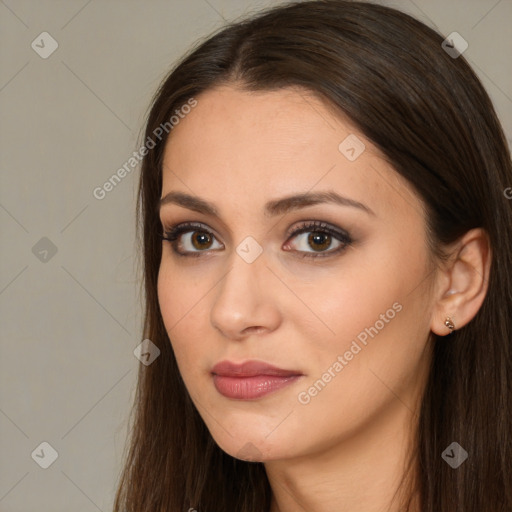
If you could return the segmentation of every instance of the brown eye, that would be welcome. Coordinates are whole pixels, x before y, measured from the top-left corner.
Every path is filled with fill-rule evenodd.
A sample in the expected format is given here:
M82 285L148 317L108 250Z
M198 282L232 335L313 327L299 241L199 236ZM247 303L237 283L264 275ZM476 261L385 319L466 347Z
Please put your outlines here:
M196 249L201 250L208 249L212 243L213 238L207 233L199 231L194 231L191 237L191 241L193 245Z
M308 241L309 246L317 250L322 251L328 249L332 241L332 237L328 234L320 232L313 232L308 236Z
M349 233L339 228L335 228L322 222L314 221L305 224L290 234L284 248L288 250L293 247L294 252L300 253L302 257L320 257L334 255L341 252L353 243ZM216 241L215 235L202 224L186 223L172 227L166 232L162 239L170 242L175 253L181 256L189 256L196 257L214 250L222 249L223 245ZM297 239L299 242L290 243L291 239Z
M294 242L286 242L286 248L293 247L296 252L302 253L301 256L306 257L320 257L333 255L342 251L353 243L352 239L346 231L332 227L325 223L317 221L312 221L301 226L290 234L290 240L294 240Z
M211 249L216 237L208 230L200 224L185 223L174 227L168 230L162 238L162 239L170 242L175 253L181 256L200 256L202 252L206 252ZM213 249L222 248L222 244L219 245Z

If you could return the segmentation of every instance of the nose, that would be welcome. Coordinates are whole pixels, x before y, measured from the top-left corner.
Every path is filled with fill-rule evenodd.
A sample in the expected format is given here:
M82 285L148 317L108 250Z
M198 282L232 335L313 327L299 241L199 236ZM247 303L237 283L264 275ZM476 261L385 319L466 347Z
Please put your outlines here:
M281 315L277 287L279 283L277 279L267 266L267 261L263 252L252 264L246 261L234 251L231 260L231 266L218 285L211 312L211 324L227 338L240 341L251 335L271 332L278 328L281 322Z

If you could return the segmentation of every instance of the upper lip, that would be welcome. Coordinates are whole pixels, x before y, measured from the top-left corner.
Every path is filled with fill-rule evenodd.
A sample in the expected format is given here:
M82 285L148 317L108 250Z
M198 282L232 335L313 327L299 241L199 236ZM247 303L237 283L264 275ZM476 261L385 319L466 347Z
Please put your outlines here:
M243 363L236 363L229 361L222 361L213 366L212 373L216 375L231 377L251 377L260 375L264 375L285 377L302 375L302 373L296 370L290 370L282 369L268 363L257 361L247 361Z

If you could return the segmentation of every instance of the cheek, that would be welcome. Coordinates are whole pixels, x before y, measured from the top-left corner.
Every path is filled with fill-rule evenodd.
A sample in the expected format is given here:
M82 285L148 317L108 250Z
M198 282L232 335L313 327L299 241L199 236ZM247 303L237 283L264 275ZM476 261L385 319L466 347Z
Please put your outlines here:
M171 328L177 323L179 318L182 317L185 311L185 305L188 301L186 295L189 291L189 287L183 287L180 279L180 275L172 272L169 264L162 262L159 271L157 284L158 300L162 316L168 333L170 334ZM179 288L182 292L179 296L177 292Z
M310 308L324 321L324 325L302 323L305 340L312 340L310 347L311 379L317 379L331 368L339 356L344 357L350 367L351 380L363 388L374 383L376 378L368 369L373 369L391 384L404 380L407 372L411 372L421 356L428 330L428 298L425 290L428 279L428 268L426 255L420 242L414 245L413 254L402 251L403 241L384 236L371 247L341 262L338 273L333 273L329 279L324 278L306 294Z
M187 372L187 368L192 368L197 365L192 364L201 350L194 341L202 339L201 333L196 332L201 324L198 320L198 315L203 315L201 299L206 294L208 287L204 287L184 272L177 271L169 261L163 260L159 271L157 287L159 305L165 327L171 341L171 344L181 371Z
M170 254L170 249L166 249L162 257L162 261L159 270L157 285L158 299L161 311L167 330L173 332L183 323L190 322L189 317L191 312L194 313L206 295L213 284L208 284L207 278L207 273L199 268L192 265L184 269L179 267L173 260L174 257Z
M368 251L364 254L354 254L353 258L341 261L338 271L322 277L312 288L298 292L302 296L307 298L306 302L309 309L315 312L320 320L310 326L310 339L315 339L316 350L321 347L330 353L334 350L338 352L348 350L352 341L358 337L361 342L370 337L368 330L372 333L385 331L393 323L400 323L398 317L405 316L402 311L409 300L409 295L413 288L413 284L424 272L421 264L407 265L396 258L385 257L385 251L381 251L380 257ZM304 322L299 315L296 315L299 322Z

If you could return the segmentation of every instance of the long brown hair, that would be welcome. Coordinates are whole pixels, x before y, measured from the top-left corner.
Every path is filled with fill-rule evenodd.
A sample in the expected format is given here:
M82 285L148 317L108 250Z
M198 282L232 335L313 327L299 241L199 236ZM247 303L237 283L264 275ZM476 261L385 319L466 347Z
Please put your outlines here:
M217 85L230 82L248 90L272 90L293 86L305 88L328 102L334 110L348 117L380 150L396 171L407 179L425 205L431 253L441 258L443 246L452 242L474 227L482 227L488 234L493 253L488 292L479 312L469 324L452 334L448 342L432 334L433 354L431 370L421 407L416 451L420 478L417 482L422 512L503 512L512 510L511 382L512 294L512 203L503 192L512 185L512 167L507 143L491 101L463 55L455 59L442 49L443 36L406 14L384 6L355 1L329 0L290 3L227 26L194 48L170 73L156 93L147 122L145 137L157 143L143 159L137 208L142 238L146 310L143 336L158 346L162 354L149 366L140 365L130 443L115 500L115 512L176 512L194 508L200 512L268 512L272 495L263 464L238 460L223 452L215 443L190 398L179 373L157 300L157 279L161 255L161 228L157 207L162 189L162 158L168 130L156 141L155 131L192 98ZM442 451L456 440L470 455L455 471L441 458Z

